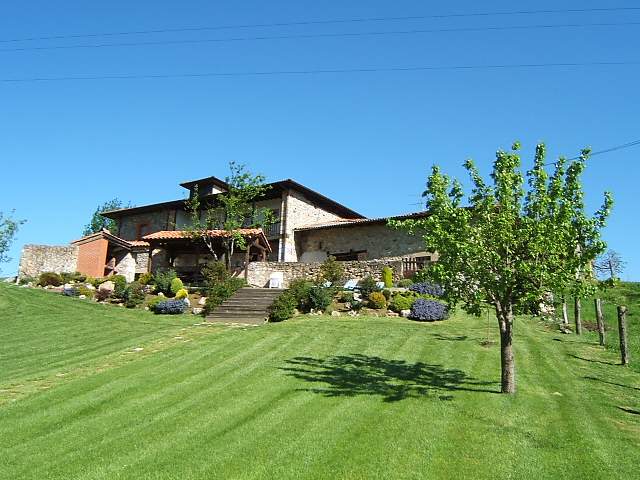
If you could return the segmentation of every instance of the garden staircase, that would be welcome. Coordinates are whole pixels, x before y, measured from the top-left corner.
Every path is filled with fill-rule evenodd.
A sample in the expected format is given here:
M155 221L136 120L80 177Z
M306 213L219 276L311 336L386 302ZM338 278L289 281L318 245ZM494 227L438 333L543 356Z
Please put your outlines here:
M206 317L207 322L226 323L259 324L264 323L268 316L268 308L274 301L284 290L281 289L244 287L240 289L231 297L225 301Z

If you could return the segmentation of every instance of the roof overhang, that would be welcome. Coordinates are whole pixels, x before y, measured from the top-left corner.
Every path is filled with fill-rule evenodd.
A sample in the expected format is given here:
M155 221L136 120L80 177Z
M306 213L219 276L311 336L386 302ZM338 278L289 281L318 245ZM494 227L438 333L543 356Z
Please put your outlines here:
M319 223L305 226L294 229L294 231L308 231L328 229L343 228L381 224L385 224L390 220L403 220L418 219L427 217L428 213L425 211L421 212L418 212L396 216L367 219L344 219L336 221Z
M173 230L175 231L161 231L150 234L143 237L144 241L149 243L151 246L163 244L180 243L199 241L199 234L189 231ZM267 238L262 229L245 228L236 230L236 232L243 236L245 239L257 241L266 250L271 252L271 247ZM223 239L228 238L233 234L225 230L207 230L206 235L210 238L216 238Z
M118 246L127 250L143 248L149 247L149 243L145 241L127 241L110 233L110 231L106 229L102 229L101 231L91 234L71 242L71 245L80 245L93 242L102 239L106 240L111 244Z

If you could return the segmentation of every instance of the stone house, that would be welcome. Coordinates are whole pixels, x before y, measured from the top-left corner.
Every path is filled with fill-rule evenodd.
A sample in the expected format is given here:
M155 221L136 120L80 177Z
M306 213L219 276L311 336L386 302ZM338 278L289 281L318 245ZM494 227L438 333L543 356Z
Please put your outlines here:
M283 271L286 284L293 277L312 273L330 255L345 263L347 271L357 276L371 274L378 277L383 264L393 265L396 276L403 276L435 258L425 250L421 237L388 228L388 218L367 218L351 209L293 180L289 179L271 183L267 193L255 206L271 209L277 220L268 230L242 229L249 248L234 254L230 261L236 275L245 275L250 284L262 286L268 281L269 273ZM202 265L213 258L203 242L194 239L184 229L190 223L183 199L105 212L103 216L118 221L118 232L103 231L75 241L68 247L24 246L19 275L35 275L42 271L57 271L70 268L97 277L113 273L123 274L130 280L143 273L173 267L182 278L195 281ZM215 196L226 191L227 183L216 177L208 177L180 184L190 196L196 188L203 201L215 201ZM210 231L210 235L222 254L224 231ZM426 215L420 212L395 218L415 218Z

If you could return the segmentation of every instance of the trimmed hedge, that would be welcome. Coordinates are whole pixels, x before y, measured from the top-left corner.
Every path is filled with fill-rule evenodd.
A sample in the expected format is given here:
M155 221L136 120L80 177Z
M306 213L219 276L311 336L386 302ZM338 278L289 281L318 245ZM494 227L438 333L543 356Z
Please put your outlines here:
M409 318L414 320L423 321L436 321L448 318L448 308L444 303L434 300L421 299L419 298L413 304Z
M169 315L183 314L187 309L186 303L182 300L176 300L172 299L160 302L155 305L154 312L157 314L171 314Z
M297 299L290 291L286 291L277 297L273 304L268 309L270 322L278 322L286 320L293 317L297 304Z
M441 297L444 293L444 289L439 285L426 282L416 283L410 286L408 290L415 292L419 294L428 295L436 297Z

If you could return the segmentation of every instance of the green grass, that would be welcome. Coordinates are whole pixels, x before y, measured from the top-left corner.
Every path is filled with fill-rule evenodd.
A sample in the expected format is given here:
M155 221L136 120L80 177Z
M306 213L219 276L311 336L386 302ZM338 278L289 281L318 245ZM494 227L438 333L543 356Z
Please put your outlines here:
M260 327L237 328L194 325L193 317L160 317L14 287L0 286L0 478L41 479L341 478L358 479L381 478L537 478L637 478L640 455L640 414L640 373L617 365L617 355L594 345L593 338L561 334L534 319L517 319L516 334L519 391L515 396L499 395L499 353L497 345L482 346L487 336L496 341L496 325L459 314L444 323L420 324L401 319L307 317Z

